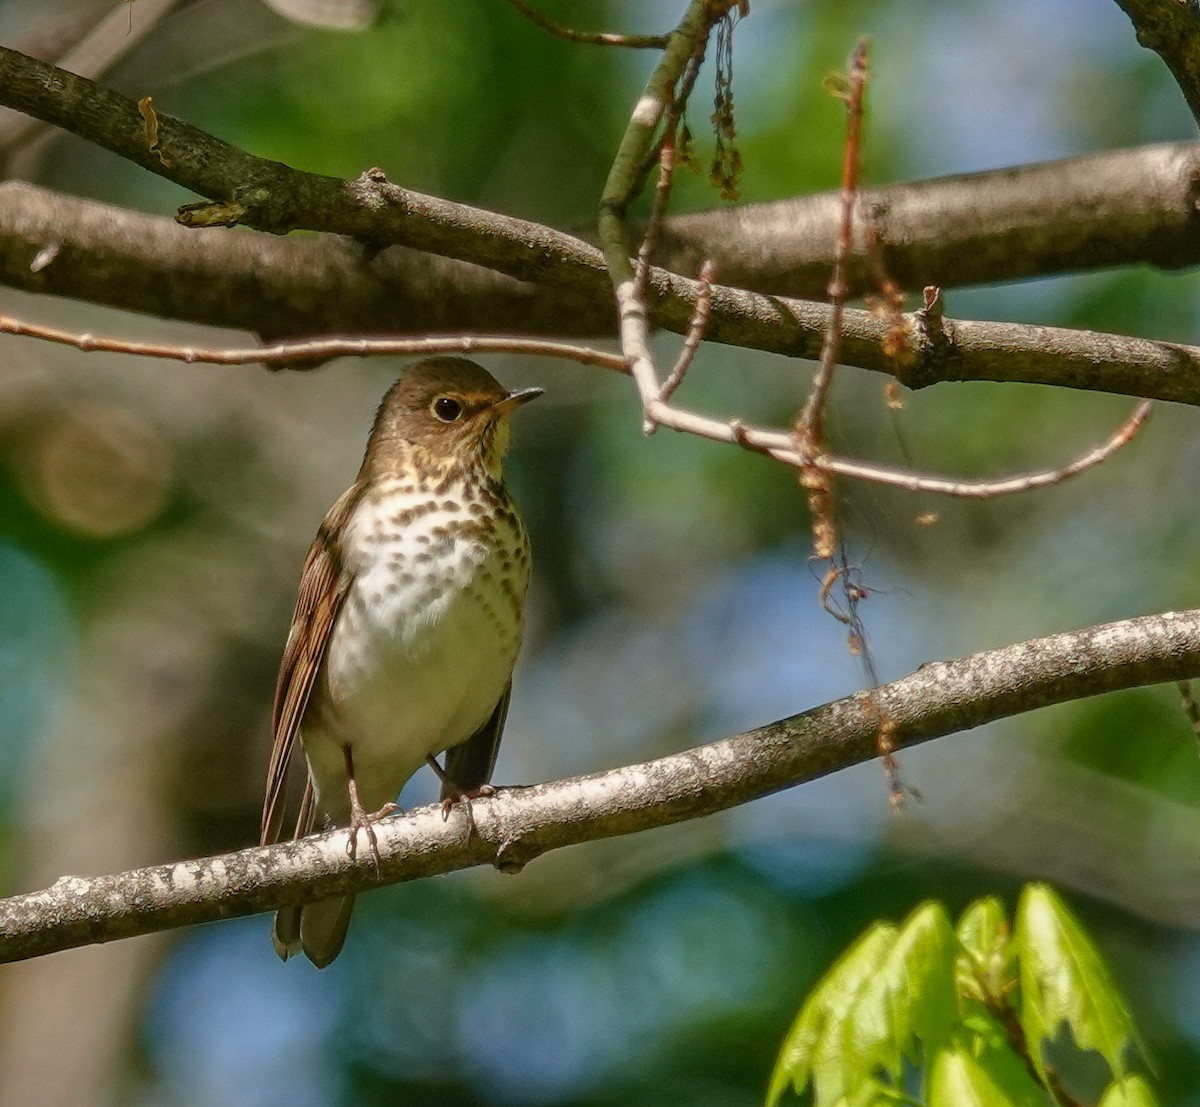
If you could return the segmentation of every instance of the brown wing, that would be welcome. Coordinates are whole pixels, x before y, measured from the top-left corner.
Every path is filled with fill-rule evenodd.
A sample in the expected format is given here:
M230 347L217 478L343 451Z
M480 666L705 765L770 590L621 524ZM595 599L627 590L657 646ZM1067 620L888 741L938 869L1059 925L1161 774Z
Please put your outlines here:
M508 709L511 693L510 680L489 718L471 737L446 751L444 770L445 778L441 795L441 799L455 798L454 789L469 793L490 782Z
M348 592L349 580L341 562L336 539L362 495L362 484L355 484L342 495L327 514L308 553L301 577L298 598L283 656L276 691L273 716L274 743L268 770L260 840L264 845L277 841L283 814L287 777L300 725L326 649L335 620ZM312 781L308 781L297 830L300 835L312 821Z

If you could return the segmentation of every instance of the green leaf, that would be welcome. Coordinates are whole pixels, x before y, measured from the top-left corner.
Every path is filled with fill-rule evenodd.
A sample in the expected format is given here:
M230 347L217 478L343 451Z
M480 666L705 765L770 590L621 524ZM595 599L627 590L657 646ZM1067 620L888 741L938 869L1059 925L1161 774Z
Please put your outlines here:
M915 1062L920 1060L919 1042L929 1054L938 1049L945 1041L957 1016L954 976L958 945L945 907L933 901L919 906L906 920L879 969L867 982L843 1024L841 1039L842 1084L850 1090L882 1071L896 1081L900 1078L905 1055Z
M955 1032L954 1044L958 1048L966 1051L972 1060L984 1073L989 1083L999 1090L1006 1102L1017 1107L1044 1107L1046 1100L1045 1091L1030 1071L1024 1058L1014 1050L1004 1026L996 1015L987 1009L972 1002L967 1003L968 1012Z
M871 1080L859 1087L849 1099L844 1099L833 1107L913 1107L913 1101L898 1090L890 1087L877 1080Z
M1123 1053L1128 1043L1137 1042L1136 1031L1126 1004L1116 988L1100 955L1056 893L1044 883L1027 886L1017 907L1016 946L1020 969L1021 997L1020 1018L1032 1059L1040 1075L1045 1076L1044 1044L1056 1037L1061 1023L1066 1022L1079 1048L1097 1050L1117 1077L1125 1075Z
M970 905L961 917L956 932L962 949L959 958L957 982L960 994L973 999L982 999L988 996L999 999L1007 995L1016 981L1011 929L1001 902L997 897L986 897Z
M1158 1100L1140 1075L1133 1074L1111 1084L1106 1090L1097 1107L1158 1107Z
M1043 1092L1026 1072L1023 1083L1013 1079L1012 1065L1022 1068L1014 1055L1008 1050L1006 1062L1002 1053L984 1053L984 1059L975 1056L971 1048L964 1044L956 1044L939 1051L932 1059L928 1087L928 1107L1044 1107L1046 1100Z
M867 931L834 965L813 990L785 1038L770 1081L766 1102L768 1107L773 1107L789 1084L800 1094L812 1079L816 1093L816 1103L822 1106L837 1104L844 1092L837 1055L838 1027L851 1011L860 992L878 971L899 933L896 925L880 922Z

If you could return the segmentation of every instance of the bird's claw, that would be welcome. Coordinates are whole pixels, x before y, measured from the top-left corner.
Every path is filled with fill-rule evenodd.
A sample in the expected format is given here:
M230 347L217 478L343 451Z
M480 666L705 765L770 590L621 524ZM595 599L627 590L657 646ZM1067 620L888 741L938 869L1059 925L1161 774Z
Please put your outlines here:
M381 861L376 834L372 824L377 821L400 810L398 804L389 802L373 813L368 813L356 802L352 805L347 852L352 859L356 859L358 834L360 830L364 831L368 842L374 867L378 871Z
M468 841L478 834L473 812L472 800L493 796L497 793L497 788L489 784L484 784L475 789L467 791L455 789L441 800L442 817L444 822L448 820L451 810L456 803L462 802L465 808L468 826Z

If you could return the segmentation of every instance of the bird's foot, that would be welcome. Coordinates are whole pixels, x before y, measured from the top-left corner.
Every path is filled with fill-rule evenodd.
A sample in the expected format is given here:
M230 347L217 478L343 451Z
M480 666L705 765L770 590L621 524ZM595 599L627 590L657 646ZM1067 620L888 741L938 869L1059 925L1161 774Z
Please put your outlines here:
M441 801L441 805L443 821L447 820L454 805L460 802L464 803L468 825L468 841L477 834L477 830L472 807L472 801L476 799L493 796L498 792L497 787L489 784L484 784L475 789L467 790L458 789L448 781L444 781L444 788L449 792Z
M342 747L345 764L350 811L349 838L347 845L347 852L352 859L356 859L358 834L360 829L365 831L375 869L378 873L381 860L376 836L372 823L400 809L394 802L387 803L374 813L368 814L360 801L351 745L347 744Z
M352 858L356 858L358 835L360 830L364 831L369 846L374 866L378 871L381 859L376 835L373 824L381 819L401 810L398 804L389 802L373 813L366 813L356 796L352 799L349 829L350 833L346 851Z

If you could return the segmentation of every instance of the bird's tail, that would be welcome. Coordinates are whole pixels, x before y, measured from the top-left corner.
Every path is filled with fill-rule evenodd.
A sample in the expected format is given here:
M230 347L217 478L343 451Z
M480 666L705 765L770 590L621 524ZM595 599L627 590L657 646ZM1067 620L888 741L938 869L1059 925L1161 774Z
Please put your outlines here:
M335 959L343 947L351 918L355 896L348 896L302 905L289 906L277 912L272 937L276 951L283 961L302 951L317 968L324 968Z

